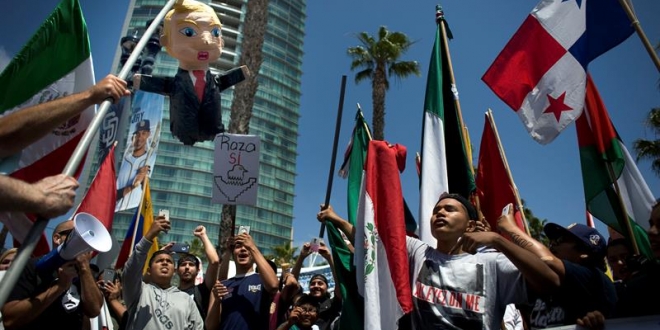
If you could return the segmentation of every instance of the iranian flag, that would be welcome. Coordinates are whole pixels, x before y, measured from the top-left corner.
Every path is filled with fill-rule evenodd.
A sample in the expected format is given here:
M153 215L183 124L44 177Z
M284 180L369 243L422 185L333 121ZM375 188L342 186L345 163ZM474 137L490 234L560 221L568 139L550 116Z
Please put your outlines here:
M94 84L94 77L87 29L78 0L63 0L6 68L0 75L0 117L23 108L85 90ZM61 173L94 115L96 108L90 107L28 147L18 154L0 162L0 172L6 173L13 177L30 183L38 181L43 178ZM21 243L31 227L35 215L18 213L1 213L0 219L9 229L14 239ZM48 243L43 236L35 249L35 255L47 253L49 249ZM76 173L79 174L82 164Z
M611 121L601 98L590 76L588 76L587 81L585 107L583 114L576 122L577 132L585 195L588 212L601 221L619 233L629 238L628 223L632 229L633 234L641 253L648 257L653 258L646 232L649 226L648 222L655 199L632 158L617 133Z
M437 29L429 67L424 106L420 169L420 182L419 231L421 240L432 246L436 246L436 240L432 235L430 228L430 218L434 207L440 195L445 192L456 193L468 198L476 188L468 157L472 157L465 148L463 128L461 124L457 90L451 79L451 71L447 39L443 25L445 20L442 11L438 8L436 13Z
M399 173L404 168L406 148L398 144L393 146L384 141L371 141L368 148L357 215L356 240L363 239L362 244L356 241L355 252L358 286L360 292L364 298L364 329L398 329L397 322L402 316L413 309L406 244L405 215Z

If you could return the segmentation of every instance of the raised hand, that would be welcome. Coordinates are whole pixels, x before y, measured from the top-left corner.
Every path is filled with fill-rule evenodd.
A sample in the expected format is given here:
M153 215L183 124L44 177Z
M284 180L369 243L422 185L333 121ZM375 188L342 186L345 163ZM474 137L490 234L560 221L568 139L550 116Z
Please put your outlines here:
M125 80L120 79L116 76L112 75L108 75L100 81L95 85L88 89L89 96L93 103L98 104L104 101L105 99L110 98L113 100L113 103L117 103L121 97L130 95L130 92L127 88L127 84Z
M171 229L170 222L165 216L157 216L152 223L151 228L150 226L149 230L145 236L148 240L153 241L153 239L157 237L160 232L163 231L167 232Z
M253 252L257 250L257 248L252 238L249 234L245 233L243 233L239 235L234 237L234 240L235 244L239 244L243 246L248 250Z
M162 250L171 251L171 249L175 243L176 242L170 242L166 244L159 249Z
M122 286L119 280L115 278L114 282L105 282L104 289L105 287L104 293L107 299L110 300L114 300L118 299L121 295Z
M328 260L332 257L330 252L328 248L322 240L319 244L318 253L327 260Z
M298 322L302 313L302 308L300 307L294 307L292 311L290 313L288 319L288 323L292 325Z
M311 246L310 242L305 242L307 243L304 243L300 253L300 255L304 258L308 257L311 253Z
M72 208L76 194L75 189L77 189L79 185L78 181L73 177L62 174L58 174L58 175L47 177L35 183L34 186L37 190L44 194L44 202L39 204L35 210L36 213L47 218L52 218L64 214Z
M198 225L193 232L193 235L199 238L201 238L204 236L206 236L206 228L202 225Z

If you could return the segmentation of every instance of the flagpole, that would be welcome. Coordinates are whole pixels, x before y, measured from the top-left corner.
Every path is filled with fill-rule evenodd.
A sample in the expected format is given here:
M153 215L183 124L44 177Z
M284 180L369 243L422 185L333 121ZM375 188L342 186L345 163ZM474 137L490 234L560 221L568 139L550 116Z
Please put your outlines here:
M344 75L342 76L341 85L339 103L338 108L333 146L331 160L330 168L326 193L324 206L323 207L324 209L329 206L333 180L333 175L335 170L335 166L338 142L341 125L341 120L342 116L346 82L347 77ZM323 238L325 229L325 223L322 222L320 227L319 238Z
M490 107L486 113L490 125L494 133L495 138L497 143L499 152L509 179L513 187L514 194L516 201L517 206L520 211L524 228L526 233L531 236L527 220L524 214L524 210L520 196L516 185L513 179L512 175L499 135L496 124Z
M454 94L454 98L453 100L457 111L459 123L464 137L466 128L464 124L463 118L455 82L455 76L453 71L453 67L450 54L449 49L445 24L444 16L439 17L442 35L442 42L444 43L445 47L444 47L448 64L448 68L452 87L452 91ZM471 155L468 155L468 159L470 170L474 176L473 162ZM466 151L472 148L467 147L465 141L465 136L462 141L463 147Z
M4 305L9 295L26 265L47 225L50 219L39 216L33 224L18 251L15 258L0 284L0 306ZM89 126L86 130L63 171L65 175L73 176L100 126L113 100L111 99L105 99L99 107ZM143 37L138 43L122 69L118 75L118 78L125 80L132 67L146 45L150 37L157 28L164 17L177 0L169 0L149 27L145 32Z
M645 33L642 29L640 23L632 9L627 0L619 0L620 3L627 15L630 20L632 25L637 33L647 51L655 65L657 70L660 71L660 59L654 49L647 37Z
M438 6L436 6L438 12L436 14L436 19L440 25L442 41L444 45L448 65L448 69L451 82L452 90L454 96L453 100L455 105L461 131L463 137L461 142L466 153L469 169L473 178L475 174L471 151L471 147L466 141L466 137L469 141L469 135L467 131L467 128L464 123L455 81L455 77L449 49L446 27L446 22L444 18L444 14ZM480 220L484 218L480 205L480 202L477 194L473 194L474 202L475 200L476 207Z
M362 121L362 124L367 135L369 141L373 140L373 139L368 126L367 125L365 121ZM357 103L357 106L358 110L362 116L362 111L359 103Z
M636 255L640 254L638 243L634 234L634 232L628 216L627 208L623 200L621 195L621 191L613 168L611 162L605 161L611 179L613 183L616 195L621 209L623 220L625 223L625 227L629 235L629 238L632 244L632 246ZM621 222L618 223L621 225Z
M128 256L130 257L132 253L135 246L135 242L137 234L137 230L139 226L138 224L140 219L141 211L143 206L144 200L144 196L146 192L147 182L149 179L148 175L147 175L142 183L142 195L141 197L139 206L136 213L135 219L135 223L131 239L130 251Z

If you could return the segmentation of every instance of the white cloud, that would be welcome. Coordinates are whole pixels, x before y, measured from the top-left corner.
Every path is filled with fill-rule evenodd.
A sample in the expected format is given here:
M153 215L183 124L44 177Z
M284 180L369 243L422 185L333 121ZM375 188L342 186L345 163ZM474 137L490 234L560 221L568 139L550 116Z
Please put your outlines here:
M2 72L12 59L12 56L6 51L4 47L0 46L0 72Z

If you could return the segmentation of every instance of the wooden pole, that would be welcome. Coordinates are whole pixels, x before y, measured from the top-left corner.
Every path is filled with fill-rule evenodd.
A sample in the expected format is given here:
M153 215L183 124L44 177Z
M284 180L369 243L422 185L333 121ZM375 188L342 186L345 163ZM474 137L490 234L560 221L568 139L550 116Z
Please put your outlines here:
M334 174L337 150L339 135L341 127L341 120L342 116L344 99L346 82L346 75L342 76L338 110L337 114L335 132L331 160L330 168L326 193L325 199L324 208L327 208L330 202L331 193ZM325 229L325 223L322 222L320 227L319 238L323 238Z
M455 98L453 99L462 135L462 139L463 149L466 153L466 157L468 162L468 166L473 179L475 175L473 162L472 158L471 147L468 130L464 123L461 110L458 93L456 86L452 63L449 48L444 16L440 16L436 18L439 20L438 24L440 24L442 41L444 45L445 55L447 59L448 67L452 89ZM482 213L479 199L477 194L473 195L478 215L480 220L484 219L483 213Z
M444 19L440 19L440 23L442 35L442 41L445 46L444 48L446 53L445 55L447 59L450 78L452 87L452 91L454 95L454 102L458 116L459 124L461 128L463 137L462 141L464 150L467 152L471 150L471 148L465 138L468 137L467 139L469 142L469 135L467 135L467 128L464 123L457 90L455 82L455 78L453 70L453 66L451 60L451 55L450 55L447 37L445 23ZM471 154L468 154L467 157L471 173L474 175L474 169Z
M364 126L364 129L368 137L369 141L373 140L371 133L368 126L367 125L365 121L362 121L362 125ZM361 108L359 103L358 102L357 107L358 109L361 114L362 114Z
M527 221L524 214L524 209L517 187L513 178L499 135L492 113L492 109L488 109L486 113L489 123L494 133L500 155L506 170L509 180L511 184L514 189L514 194L516 201L516 205L520 211L525 232L531 237L531 235Z
M129 257L131 256L136 242L135 242L137 234L137 230L139 226L138 221L139 223L141 212L141 210L143 206L144 200L144 195L146 192L147 183L149 179L148 175L147 175L142 183L142 195L139 206L137 210L134 227L131 239L130 251L129 252Z
M617 178L610 162L606 161L606 165L611 179L613 183L615 191L622 214L621 213L622 219L625 223L624 227L627 231L635 254L638 255L640 254L638 243L628 216L627 208L623 200ZM621 225L621 222L618 223Z
M645 48L650 56L658 71L660 71L660 59L655 51L655 50L646 36L645 32L642 29L638 19L637 18L627 0L619 0L620 3L627 15L630 20L632 25L637 33Z

